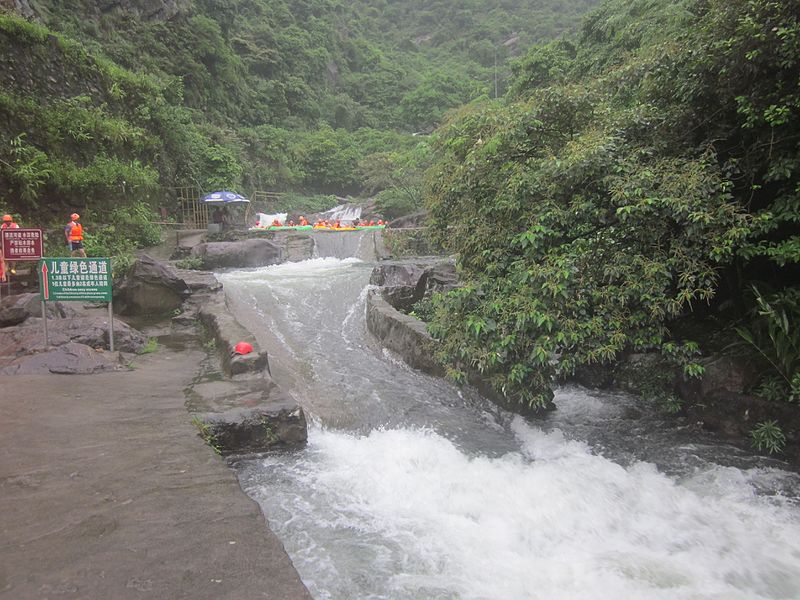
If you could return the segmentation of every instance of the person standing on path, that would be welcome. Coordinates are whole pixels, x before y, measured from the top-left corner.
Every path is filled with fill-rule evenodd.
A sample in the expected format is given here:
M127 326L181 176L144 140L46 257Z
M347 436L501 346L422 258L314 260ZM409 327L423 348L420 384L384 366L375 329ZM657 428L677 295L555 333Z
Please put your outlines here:
M15 222L10 214L5 214L2 219L2 224L0 224L0 230L7 229L12 229L19 228L19 225ZM2 246L0 246L0 282L6 282L6 268L3 253Z
M2 224L0 224L0 229L12 229L19 228L19 226L13 219L12 215L7 214L2 217Z
M76 257L86 257L86 254L83 243L83 230L82 225L78 222L80 218L80 214L74 213L70 216L71 220L65 227L65 235L67 243L71 252L71 256Z

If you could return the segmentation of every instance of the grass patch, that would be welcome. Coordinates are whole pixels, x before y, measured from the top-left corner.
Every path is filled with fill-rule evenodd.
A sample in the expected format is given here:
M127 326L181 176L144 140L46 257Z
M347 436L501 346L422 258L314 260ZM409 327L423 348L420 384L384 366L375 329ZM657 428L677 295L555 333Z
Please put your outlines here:
M155 338L149 338L145 344L142 348L138 350L137 354L141 355L153 353L157 351L159 347L158 340Z
M212 448L217 455L221 455L222 453L216 434L212 430L211 426L198 417L193 415L192 419L192 423L198 430L200 436L204 441L208 445Z

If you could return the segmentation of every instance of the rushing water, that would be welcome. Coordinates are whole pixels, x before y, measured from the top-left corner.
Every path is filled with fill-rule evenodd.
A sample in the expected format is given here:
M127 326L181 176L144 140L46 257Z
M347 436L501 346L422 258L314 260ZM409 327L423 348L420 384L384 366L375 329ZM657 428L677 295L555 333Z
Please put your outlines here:
M221 276L230 302L239 318L269 350L273 377L299 400L312 420L306 450L241 460L235 464L244 489L260 503L313 596L318 599L646 599L800 599L800 508L796 502L800 481L796 475L662 419L658 412L627 396L596 393L572 386L557 391L557 412L540 421L526 421L435 378L411 370L372 341L365 328L365 300L371 264L352 259L323 258Z

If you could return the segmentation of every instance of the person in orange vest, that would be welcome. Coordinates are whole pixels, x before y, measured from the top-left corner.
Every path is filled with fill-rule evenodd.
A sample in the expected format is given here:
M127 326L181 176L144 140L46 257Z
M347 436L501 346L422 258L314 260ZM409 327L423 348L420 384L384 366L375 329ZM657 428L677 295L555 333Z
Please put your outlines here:
M9 214L5 214L2 219L2 224L0 225L0 229L10 229L19 228L19 226L15 221L14 223L13 217Z
M70 216L71 220L65 227L65 236L72 256L77 257L86 257L83 241L84 238L82 225L78 222L80 218L80 214L74 213Z
M272 221L272 226L274 227L278 227L282 226L282 223L277 218Z
M12 229L19 228L18 224L14 222L13 217L9 214L5 214L2 219L2 224L0 224L0 229ZM2 251L2 246L0 246L0 281L5 282L6 280L6 267Z
M305 217L301 215L299 218L299 225L302 226L308 226L309 223L308 222Z

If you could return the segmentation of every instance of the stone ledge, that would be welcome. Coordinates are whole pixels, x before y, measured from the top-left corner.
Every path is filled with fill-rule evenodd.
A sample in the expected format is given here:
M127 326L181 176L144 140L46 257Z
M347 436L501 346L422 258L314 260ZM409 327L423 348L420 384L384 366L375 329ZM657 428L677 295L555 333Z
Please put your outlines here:
M214 337L221 360L224 373L229 377L250 373L269 372L268 355L266 351L261 351L253 335L242 327L230 313L222 294L214 294L199 308L198 315L200 320L208 329ZM234 352L235 345L242 341L249 343L253 346L253 351L246 355L240 355Z
M209 285L210 280L206 279L196 287L201 292L185 314L175 318L181 324L197 319L204 324L215 340L225 380L194 383L187 391L187 407L205 440L223 455L256 453L279 449L290 449L302 446L307 442L307 424L303 410L291 396L283 391L270 377L267 351L260 348L255 337L240 324L230 312L221 286ZM254 350L245 356L234 353L234 346L241 341L250 343Z
M207 442L224 455L254 453L277 449L290 449L303 446L307 440L307 426L304 412L290 396L282 391L271 379L265 377L246 380L215 381L195 384L188 393L187 407Z
M380 341L383 346L396 353L410 366L430 374L440 376L444 375L444 370L432 357L432 350L433 340L427 331L425 324L420 320L399 311L383 298L381 292L373 291L368 294L366 306L367 329Z

